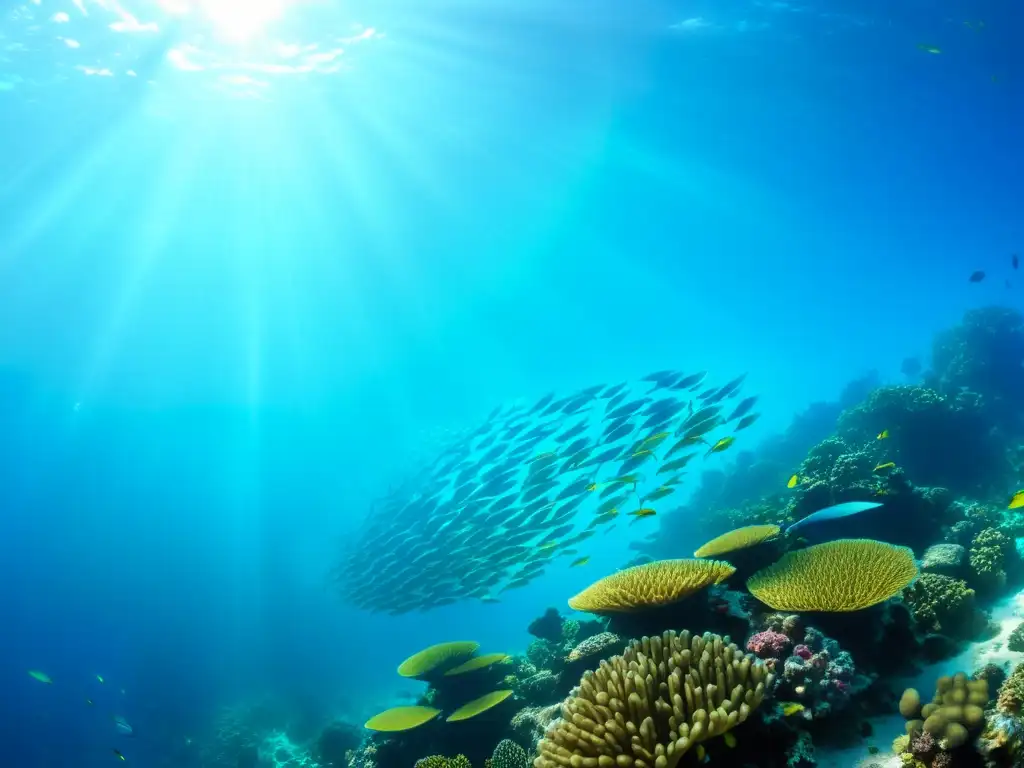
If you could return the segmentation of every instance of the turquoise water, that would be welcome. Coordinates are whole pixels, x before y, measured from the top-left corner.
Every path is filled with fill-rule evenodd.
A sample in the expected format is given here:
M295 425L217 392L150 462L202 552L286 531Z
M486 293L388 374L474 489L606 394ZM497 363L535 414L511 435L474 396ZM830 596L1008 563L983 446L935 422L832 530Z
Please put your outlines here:
M142 765L191 765L184 740L203 729L214 709L240 697L270 691L315 718L334 712L360 718L416 686L394 678L394 665L422 646L456 636L510 651L525 646L529 621L628 558L632 529L600 541L591 572L559 566L497 605L460 602L425 614L371 615L339 602L325 575L375 499L441 448L445 431L476 427L497 404L632 378L665 368L714 371L719 384L743 373L763 416L742 438L752 448L814 400L834 400L850 380L876 369L882 381L903 382L900 367L968 309L998 303L1024 310L1009 255L1022 248L1024 91L1020 9L1007 2L877 4L757 2L316 2L201 0L43 0L4 6L0 19L0 543L5 748L12 765L107 766L116 743L110 713L126 716L139 733L122 751ZM54 686L37 685L26 669L46 670Z

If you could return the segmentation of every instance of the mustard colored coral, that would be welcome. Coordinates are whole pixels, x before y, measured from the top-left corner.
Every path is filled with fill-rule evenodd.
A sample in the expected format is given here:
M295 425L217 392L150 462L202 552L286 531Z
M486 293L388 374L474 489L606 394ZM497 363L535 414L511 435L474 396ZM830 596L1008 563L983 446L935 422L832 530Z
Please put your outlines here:
M398 668L398 674L404 677L420 677L448 666L460 663L473 654L479 647L478 643L470 641L458 641L437 644L429 647L407 658Z
M499 690L484 695L462 705L446 718L446 722L455 722L468 719L496 706L512 695L513 690Z
M747 582L748 589L757 599L776 610L800 611L845 612L864 609L893 597L914 580L918 572L913 553L910 549L867 539L842 539L791 552L774 564L756 573Z
M717 584L728 578L736 570L729 564L723 561L691 559L674 559L657 561L625 569L600 580L569 600L569 606L576 610L600 614L638 611L645 608L666 605L679 601L713 584Z
M774 677L763 663L716 635L691 636L689 632L677 633L669 631L661 635L631 642L622 655L601 662L598 670L585 672L576 693L562 704L562 718L552 725L538 745L539 754L534 763L535 768L674 768L688 750L702 751L701 742L719 736L746 720L760 704Z
M719 556L734 551L751 547L777 537L782 529L776 525L751 525L735 529L725 533L707 542L695 551L694 556L699 558Z
M409 730L430 721L440 714L440 710L431 707L417 706L406 706L393 708L377 714L365 723L364 727L370 730L388 732L393 732Z

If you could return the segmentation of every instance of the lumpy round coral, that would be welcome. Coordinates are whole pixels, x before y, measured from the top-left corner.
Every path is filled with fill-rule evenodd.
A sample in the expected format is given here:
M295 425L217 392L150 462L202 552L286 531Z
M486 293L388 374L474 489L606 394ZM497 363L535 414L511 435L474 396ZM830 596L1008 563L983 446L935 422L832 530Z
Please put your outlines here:
M842 539L791 552L774 564L756 573L747 582L748 589L757 599L776 610L838 612L854 611L869 607L893 597L914 580L918 572L913 553L910 549L867 539Z

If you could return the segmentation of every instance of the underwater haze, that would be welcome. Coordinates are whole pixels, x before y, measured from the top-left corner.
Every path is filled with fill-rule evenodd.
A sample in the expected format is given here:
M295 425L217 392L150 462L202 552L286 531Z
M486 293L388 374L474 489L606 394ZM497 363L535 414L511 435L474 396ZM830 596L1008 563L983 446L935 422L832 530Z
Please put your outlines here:
M566 602L600 578L651 560L688 558L728 520L786 525L840 501L891 503L896 486L829 490L774 516L711 515L818 482L806 454L886 386L929 388L950 402L970 390L988 405L970 428L1003 441L994 448L952 421L919 440L958 459L921 459L895 416L864 420L868 476L898 475L1001 510L1024 483L1024 283L1016 254L1024 250L1024 6L1005 0L954 2L582 0L16 0L0 9L0 676L4 767L89 768L127 763L148 768L408 768L433 753L463 751L477 768L502 739L543 756L537 738L483 727L457 751L433 721L389 742L363 724L388 707L435 703L447 718L456 707L428 674L396 675L402 661L432 644L461 640L516 657L545 637L533 622L551 607L581 624L619 609ZM871 526L858 511L854 531L922 555L928 542ZM662 627L592 626L625 640L666 630L738 631L675 621ZM960 332L959 364L976 353L978 380L954 377L941 340ZM532 698L514 685L518 707L560 702L573 685ZM505 702L475 717L507 724L517 707ZM1010 570L984 611L1012 597ZM822 624L858 660L856 643ZM327 727L346 735L331 757Z

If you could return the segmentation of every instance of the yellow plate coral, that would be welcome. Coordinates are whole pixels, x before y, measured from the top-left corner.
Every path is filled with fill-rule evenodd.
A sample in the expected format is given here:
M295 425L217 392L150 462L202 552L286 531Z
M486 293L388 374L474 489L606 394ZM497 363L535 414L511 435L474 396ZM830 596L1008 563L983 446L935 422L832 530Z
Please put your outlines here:
M601 579L569 600L569 606L575 610L601 614L639 611L645 608L666 605L679 601L710 585L719 583L731 576L735 569L728 563L714 560L676 559L657 561L625 569Z
M907 548L867 539L841 539L788 553L776 563L754 574L747 582L747 588L758 600L776 610L799 611L846 612L860 610L882 602L896 595L916 578L918 571L912 551Z
M445 676L452 676L488 667L494 664L503 662L509 658L509 655L504 653L493 653L472 658L465 662L445 672Z
M365 723L364 727L370 730L388 732L406 731L417 727L433 719L440 714L440 710L434 708L421 706L405 706L389 709L376 715Z
M472 655L479 647L478 643L470 641L457 641L437 644L429 647L409 657L398 666L398 674L404 677L421 677L450 664L452 664Z
M465 704L454 711L446 720L448 722L455 722L465 720L480 714L485 711L499 704L512 695L513 690L499 690L484 695Z
M695 551L694 556L700 558L717 556L756 545L776 537L781 531L781 527L774 525L751 525L729 531L707 542Z

